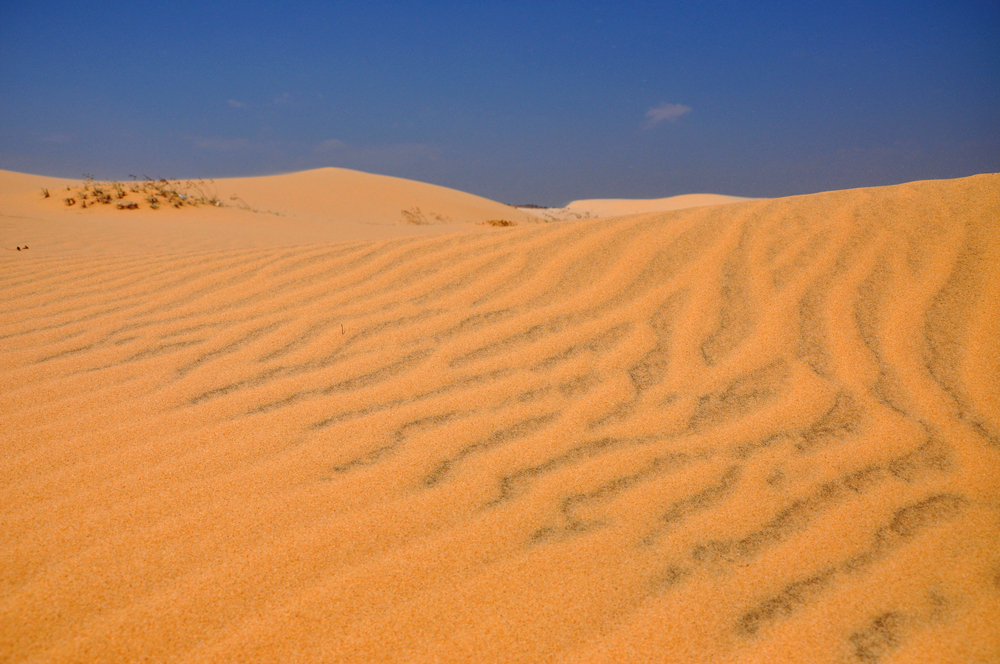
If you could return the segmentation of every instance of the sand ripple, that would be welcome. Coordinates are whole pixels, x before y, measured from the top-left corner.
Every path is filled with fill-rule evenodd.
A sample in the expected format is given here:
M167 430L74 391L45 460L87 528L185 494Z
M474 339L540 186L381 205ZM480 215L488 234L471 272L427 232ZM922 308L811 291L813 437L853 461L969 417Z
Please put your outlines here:
M1000 240L1000 176L977 177L533 227L334 244L114 256L11 257L0 270L0 478L0 659L7 661L345 661L1000 662Z

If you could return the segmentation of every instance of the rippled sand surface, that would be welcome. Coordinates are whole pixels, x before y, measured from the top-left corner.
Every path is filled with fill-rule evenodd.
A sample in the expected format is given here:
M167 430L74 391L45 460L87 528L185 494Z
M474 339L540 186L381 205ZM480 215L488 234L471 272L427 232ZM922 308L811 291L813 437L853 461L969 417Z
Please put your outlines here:
M15 662L998 662L1000 651L1000 175L985 175L626 217L355 241L282 245L280 233L241 249L163 247L111 254L72 249L72 235L52 254L43 247L0 255L0 660ZM29 221L4 219L5 228L30 229Z

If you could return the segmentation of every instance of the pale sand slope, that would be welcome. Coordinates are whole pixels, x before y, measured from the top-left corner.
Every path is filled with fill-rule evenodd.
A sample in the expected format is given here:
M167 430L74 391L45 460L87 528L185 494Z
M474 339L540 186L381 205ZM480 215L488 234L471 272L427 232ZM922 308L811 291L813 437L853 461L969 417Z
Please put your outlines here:
M0 171L0 242L11 250L23 244L44 249L47 253L88 251L112 254L151 250L246 248L267 244L295 244L424 235L462 229L496 218L520 224L540 221L510 206L459 191L425 183L343 169L325 168L286 175L216 180L193 185L190 190L216 196L224 206L217 208L150 209L138 194L129 197L143 204L140 210L119 210L113 205L98 205L82 210L79 204L67 208L62 199L76 195L81 182ZM49 190L51 198L43 199L42 186Z
M559 221L579 219L604 218L654 212L660 212L754 200L749 198L714 194L688 194L658 199L590 199L574 201L562 208L517 208L522 211L536 216L548 221Z
M267 235L253 249L151 252L118 256L0 252L0 506L0 660L11 662L440 662L996 662L1000 652L1000 319L1000 175L986 175L613 219L381 240L280 247Z

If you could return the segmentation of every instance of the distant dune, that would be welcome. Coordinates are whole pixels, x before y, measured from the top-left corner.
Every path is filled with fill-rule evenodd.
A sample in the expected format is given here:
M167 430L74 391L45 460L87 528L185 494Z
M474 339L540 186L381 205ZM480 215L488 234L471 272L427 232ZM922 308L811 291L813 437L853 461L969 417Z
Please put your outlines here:
M188 188L216 196L222 204L218 209L193 208L151 210L140 197L129 195L141 203L139 210L117 210L113 204L82 209L79 200L74 206L63 205L63 198L77 194L82 182L0 171L0 216L35 220L21 228L26 243L34 242L50 251L98 251L109 253L138 250L248 248L261 244L294 244L426 235L463 229L492 220L505 220L516 224L539 223L539 219L507 205L448 188L402 179L332 167L284 175L197 181ZM42 199L42 187L50 191L50 199Z
M518 209L549 221L560 221L576 219L604 218L654 212L661 212L713 205L717 205L754 200L749 198L714 194L689 194L659 199L591 199L574 201L562 208L534 208L526 207Z
M1000 174L590 220L535 224L503 205L429 185L327 169L285 176L215 182L222 202L237 194L250 208L78 209L38 193L66 183L0 173L0 569L0 660L7 662L1000 662ZM412 225L395 213L410 208L449 219L445 225ZM521 225L508 229L478 224L501 214Z

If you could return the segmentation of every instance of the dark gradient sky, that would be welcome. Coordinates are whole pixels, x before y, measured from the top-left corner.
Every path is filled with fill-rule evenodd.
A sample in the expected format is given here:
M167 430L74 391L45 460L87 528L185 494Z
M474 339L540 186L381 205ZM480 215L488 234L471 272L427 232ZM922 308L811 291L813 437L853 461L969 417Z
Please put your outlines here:
M173 2L35 3L0 0L0 168L67 177L121 178L133 173L161 177L217 177L268 174L333 165L431 182L511 203L558 204L589 197L651 198L698 192L768 197L1000 171L1000 2L955 0L928 2L579 2L271 3Z

